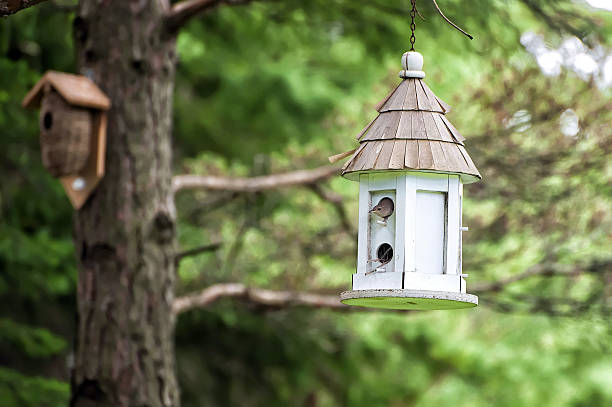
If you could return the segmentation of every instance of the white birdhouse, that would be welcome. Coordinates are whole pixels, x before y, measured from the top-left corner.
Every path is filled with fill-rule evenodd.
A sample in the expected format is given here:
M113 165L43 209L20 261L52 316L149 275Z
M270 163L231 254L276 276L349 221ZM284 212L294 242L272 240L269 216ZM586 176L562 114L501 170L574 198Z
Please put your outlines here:
M376 107L379 114L358 136L360 144L343 168L342 174L345 178L359 182L359 230L357 267L352 279L352 290L341 293L341 301L346 304L391 309L447 309L477 306L478 297L466 293L466 282L461 263L461 235L467 228L462 225L462 208L463 184L479 181L481 176L464 147L464 139L445 116L451 107L438 98L423 81L423 57L417 51L404 53L402 60L401 83Z

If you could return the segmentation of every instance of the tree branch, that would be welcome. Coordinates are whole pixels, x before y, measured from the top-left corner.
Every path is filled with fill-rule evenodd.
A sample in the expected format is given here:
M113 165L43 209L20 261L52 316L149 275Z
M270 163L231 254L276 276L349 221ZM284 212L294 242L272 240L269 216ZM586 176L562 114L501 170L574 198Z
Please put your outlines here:
M15 13L19 11L30 7L47 0L0 0L0 16L7 16Z
M331 166L325 166L314 169L302 170L265 176L245 177L208 176L196 175L178 175L173 178L173 189L175 193L181 190L188 189L201 189L231 191L242 192L253 192L295 186L312 184L328 178L339 173L339 168Z
M227 297L243 299L255 304L271 307L279 307L283 308L292 307L326 308L330 309L363 311L368 309L346 306L340 302L337 295L322 294L290 291L279 291L250 287L240 283L222 283L210 286L196 293L177 298L174 302L173 307L175 314L179 314L195 308L204 308L221 299ZM596 261L585 267L580 267L556 264L543 264L534 266L524 272L496 282L475 284L471 291L478 294L498 292L508 285L535 276L575 276L585 272L594 273L602 273L609 269L612 264L612 259L600 261Z
M173 5L166 17L166 23L167 29L171 32L175 32L188 22L192 18L203 12L216 8L224 4L231 5L237 5L249 3L252 0L183 0Z
M222 243L214 243L202 246L190 249L180 252L175 256L175 260L178 265L183 258L199 255L199 254L211 251L215 251L221 247Z
M287 291L279 291L250 287L240 283L225 283L210 286L197 293L177 298L174 302L173 307L175 314L179 314L192 309L205 307L213 303L222 298L228 297L244 299L256 304L274 307L296 307L301 306L315 308L348 309L351 308L341 303L337 295L330 295L311 293L306 293Z
M538 276L550 277L553 276L564 276L568 277L580 275L586 272L591 273L600 273L612 267L612 259L595 261L585 266L577 265L555 264L549 264L545 263L532 266L525 271L497 281L477 284L472 284L472 291L478 294L488 292L497 292L501 291L508 285L531 277Z

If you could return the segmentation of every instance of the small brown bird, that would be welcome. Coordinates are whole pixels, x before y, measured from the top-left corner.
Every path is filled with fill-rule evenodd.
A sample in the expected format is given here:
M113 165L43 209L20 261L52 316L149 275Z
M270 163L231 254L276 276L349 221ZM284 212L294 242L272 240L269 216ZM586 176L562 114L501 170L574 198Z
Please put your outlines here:
M369 212L374 214L382 218L386 222L388 217L392 215L394 211L394 204L392 200L388 197L384 197L379 201L377 205L372 208Z

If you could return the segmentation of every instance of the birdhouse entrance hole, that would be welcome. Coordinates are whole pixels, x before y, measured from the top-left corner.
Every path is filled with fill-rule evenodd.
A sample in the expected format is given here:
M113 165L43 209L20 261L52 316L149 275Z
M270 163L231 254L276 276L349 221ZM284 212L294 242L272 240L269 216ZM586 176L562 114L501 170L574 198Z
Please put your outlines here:
M388 263L393 257L393 251L392 246L386 243L384 243L378 247L377 254L379 260L384 263Z
M53 121L53 119L51 113L48 112L44 114L43 123L45 129L48 130L51 128Z

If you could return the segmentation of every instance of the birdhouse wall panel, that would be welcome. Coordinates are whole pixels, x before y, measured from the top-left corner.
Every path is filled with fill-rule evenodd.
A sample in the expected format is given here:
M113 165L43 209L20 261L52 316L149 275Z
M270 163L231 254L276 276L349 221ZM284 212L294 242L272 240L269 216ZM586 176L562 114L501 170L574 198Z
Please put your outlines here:
M418 190L431 191L444 192L448 192L448 175L444 174L428 173L424 172L416 173L416 172L409 176L415 177L416 181L416 187Z
M461 228L463 227L462 215L463 199L463 182L459 182L459 221L460 229L458 245L458 274L460 275L463 273L462 268L462 232ZM465 288L465 284L463 284L464 290Z
M386 272L384 273L359 274L353 275L353 282L352 289L355 290L382 289L401 289L404 281L404 273L400 272Z
M402 222L398 229L398 234L402 233L403 227L403 240L397 247L403 247L404 263L404 271L409 272L414 272L416 267L415 238L416 240L416 183L417 177L412 176L400 175L398 178L398 201L400 201L404 209L398 213L398 222Z
M439 274L443 274L445 269L446 245L446 194L441 192L433 191L417 191L416 196L416 240L415 244L416 260L416 273Z
M459 242L461 233L460 226L460 201L459 190L460 180L458 176L450 175L448 179L447 212L447 252L446 257L447 261L446 274L460 274L459 269Z
M389 172L385 172L381 173L380 172L376 173L370 173L368 180L368 186L370 191L391 190L395 189L397 185L396 174Z
M412 290L444 291L449 292L465 292L465 285L460 276L456 275L409 273L404 273L404 279L403 284L404 288Z
M40 135L41 155L43 166L55 177L78 173L84 167L89 158L93 125L93 116L90 110L69 105L57 92L50 90L42 99L40 114Z
M368 265L366 273L371 272L375 270L387 272L391 272L395 271L396 239L395 240L396 211L384 222L378 217L373 215L369 217L369 248ZM392 190L374 191L370 191L370 207L374 206L378 202L385 197L391 199L395 204L396 200L396 194L394 189ZM391 255L391 259L386 264L382 264L386 255ZM391 247L385 251L383 245L387 245ZM391 250L390 254L387 250Z
M362 174L359 178L360 187L359 192L359 221L358 244L357 267L357 274L365 274L368 258L368 231L369 213L368 213L370 201L368 186L369 176L368 174Z

